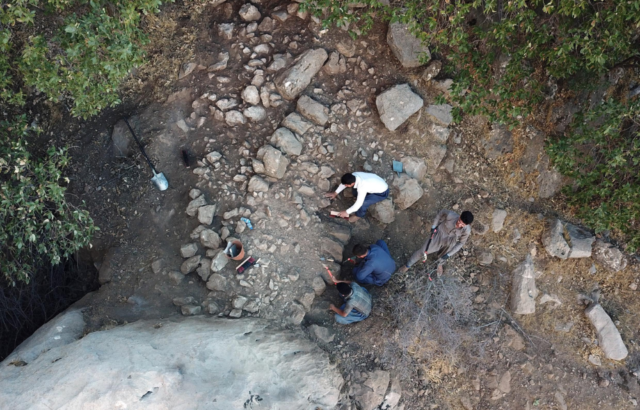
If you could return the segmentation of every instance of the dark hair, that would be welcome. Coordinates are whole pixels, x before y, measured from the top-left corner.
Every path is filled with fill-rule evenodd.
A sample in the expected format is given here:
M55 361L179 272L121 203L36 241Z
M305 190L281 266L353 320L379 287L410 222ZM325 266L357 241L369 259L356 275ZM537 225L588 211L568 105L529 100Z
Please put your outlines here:
M356 177L351 173L346 173L348 174L344 174L341 178L341 183L344 185L348 185L356 182Z
M361 244L357 244L353 247L352 251L355 256L362 256L366 254L369 249L369 247Z
M465 225L468 225L472 223L474 219L474 218L473 214L469 211L464 211L460 216L460 218Z
M341 282L336 285L336 288L341 295L344 296L348 296L351 294L352 290L351 286L349 284L342 282Z

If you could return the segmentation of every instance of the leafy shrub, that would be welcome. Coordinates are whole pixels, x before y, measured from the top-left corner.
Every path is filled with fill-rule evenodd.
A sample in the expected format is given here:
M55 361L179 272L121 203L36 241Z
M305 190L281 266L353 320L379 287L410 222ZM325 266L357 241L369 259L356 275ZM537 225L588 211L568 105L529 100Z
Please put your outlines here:
M2 258L0 270L7 282L14 286L18 282L29 282L33 274L45 263L56 265L80 248L87 245L97 228L86 211L76 208L66 201L64 184L69 182L68 178L63 178L62 173L68 162L67 150L50 147L43 159L33 159L27 148L26 137L26 129L23 116L22 121L12 124L0 123L0 254Z
M629 239L628 250L632 252L640 248L640 140L638 120L640 116L640 100L625 104L611 98L589 111L579 113L574 122L574 132L567 136L553 139L548 145L547 150L558 171L574 179L574 183L564 189L569 204L574 206L577 214L598 232L613 229L617 230Z
M118 0L114 1L96 0L12 0L5 6L0 7L0 21L3 25L0 31L0 97L5 103L18 105L24 102L25 96L20 85L34 87L55 102L69 97L73 102L72 113L77 116L88 117L109 106L114 106L120 102L117 89L121 81L136 66L142 63L144 54L142 47L148 40L141 26L142 14L158 12L161 0ZM30 36L21 50L15 40L24 36L28 28L38 19L52 21L50 14L55 13L64 16L62 22L54 27L52 37L40 32ZM36 13L37 8L44 11Z

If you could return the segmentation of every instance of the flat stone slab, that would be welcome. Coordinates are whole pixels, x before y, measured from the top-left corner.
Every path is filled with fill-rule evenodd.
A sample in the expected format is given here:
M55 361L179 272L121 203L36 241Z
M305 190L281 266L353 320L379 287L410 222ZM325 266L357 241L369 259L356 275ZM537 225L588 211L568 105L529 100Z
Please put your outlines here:
M327 52L321 48L308 50L300 56L295 64L277 77L275 81L275 86L282 97L288 100L292 100L299 96L302 92L310 83L313 78L323 66L328 57Z
M291 112L283 121L281 125L287 128L300 135L303 135L314 125L295 112Z
M387 35L387 42L393 53L400 62L403 67L410 68L418 67L424 64L420 60L420 56L425 56L424 63L428 62L431 58L429 50L427 46L423 45L421 41L410 32L408 25L397 22L389 24Z
M394 131L421 108L424 103L422 98L412 91L408 84L401 84L395 86L379 95L376 100L376 104L381 120L390 131Z

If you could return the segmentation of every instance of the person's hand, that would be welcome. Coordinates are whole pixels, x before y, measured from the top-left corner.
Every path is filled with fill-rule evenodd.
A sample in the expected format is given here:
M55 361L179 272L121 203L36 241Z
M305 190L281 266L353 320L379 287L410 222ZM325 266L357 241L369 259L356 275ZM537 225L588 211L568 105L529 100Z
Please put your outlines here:
M332 199L335 199L336 198L338 194L336 192L332 192L330 193L326 193L325 192L324 197Z
M348 218L349 216L349 214L345 211L341 211L338 215L339 217L344 218Z
M329 309L331 311L335 311L336 307L334 306L336 305L330 304Z
M405 267L407 266L403 266L398 269L399 274L400 273L404 273L407 272L409 268Z

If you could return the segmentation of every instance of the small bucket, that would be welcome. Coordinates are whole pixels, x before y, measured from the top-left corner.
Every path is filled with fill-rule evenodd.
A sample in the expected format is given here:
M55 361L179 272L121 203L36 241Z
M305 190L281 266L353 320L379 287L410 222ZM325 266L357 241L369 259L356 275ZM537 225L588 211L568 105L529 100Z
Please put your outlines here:
M243 259L245 255L245 251L241 242L239 241L233 241L232 244L231 248L229 250L229 254L226 256L233 260L243 260Z

